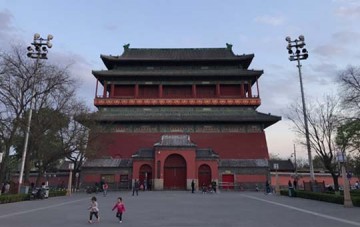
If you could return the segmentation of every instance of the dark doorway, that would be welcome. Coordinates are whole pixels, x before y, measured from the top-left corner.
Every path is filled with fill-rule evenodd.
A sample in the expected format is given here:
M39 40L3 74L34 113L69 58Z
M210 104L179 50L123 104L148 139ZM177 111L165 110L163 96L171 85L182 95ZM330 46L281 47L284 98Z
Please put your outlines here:
M151 190L152 188L152 169L150 165L145 164L141 166L140 169L139 180L141 186L142 184L142 189L145 190Z
M208 165L204 164L200 166L198 172L198 176L199 188L202 188L203 186L208 187L211 183L211 169Z

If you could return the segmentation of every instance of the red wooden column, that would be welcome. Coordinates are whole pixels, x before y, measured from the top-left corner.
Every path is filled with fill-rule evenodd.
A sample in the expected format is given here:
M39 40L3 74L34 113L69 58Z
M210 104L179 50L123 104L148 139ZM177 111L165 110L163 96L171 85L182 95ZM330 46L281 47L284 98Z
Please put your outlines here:
M163 96L163 85L161 84L159 84L159 98L162 98Z
M135 98L138 98L139 96L139 84L135 84Z
M251 81L248 81L248 97L251 98L252 98L252 94Z
M104 81L103 92L103 98L106 98L107 96L107 81Z
M216 97L220 97L221 90L220 89L220 85L218 82L216 85Z
M96 80L96 87L95 94L95 98L97 98L98 90L98 88L99 80Z
M241 98L244 98L245 96L245 92L244 85L243 81L240 85L240 94Z
M193 84L192 87L192 98L196 98L197 97L196 88L196 84Z
M114 96L115 85L113 84L111 84L110 97L111 98L115 97Z
M258 76L256 79L257 93L258 98L260 98L259 88L258 81Z

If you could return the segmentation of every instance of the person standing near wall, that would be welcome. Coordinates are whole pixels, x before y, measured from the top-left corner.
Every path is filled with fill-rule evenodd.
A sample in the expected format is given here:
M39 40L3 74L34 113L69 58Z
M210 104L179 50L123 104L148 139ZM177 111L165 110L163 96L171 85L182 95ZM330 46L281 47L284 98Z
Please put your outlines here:
M191 185L192 193L194 193L195 189L195 184L194 180L192 180Z

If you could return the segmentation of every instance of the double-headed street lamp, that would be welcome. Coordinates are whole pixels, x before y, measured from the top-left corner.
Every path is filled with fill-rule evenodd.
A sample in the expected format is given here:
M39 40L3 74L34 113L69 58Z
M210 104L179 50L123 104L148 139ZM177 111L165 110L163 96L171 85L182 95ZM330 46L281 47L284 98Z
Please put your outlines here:
M308 51L304 48L306 44L305 44L304 40L305 40L303 35L299 35L298 39L292 40L289 36L285 38L288 43L287 47L289 55L290 55L289 60L292 61L297 61L297 68L298 66L300 84L302 101L303 111L305 129L306 143L307 147L308 155L310 170L310 176L312 181L315 181L315 178L313 164L311 151L308 124L306 108L305 101L303 85L302 79L301 68L302 65L300 63L301 60L306 60L308 57Z
M47 39L41 38L39 34L37 32L34 36L33 42L27 48L28 51L27 56L30 58L36 59L35 69L34 74L36 75L38 70L39 62L40 59L47 59L48 48L52 48L52 43L50 42L53 38L53 36L48 34ZM27 126L25 137L23 153L19 178L19 187L18 189L20 193L22 182L23 184L23 175L25 164L27 150L30 131L31 122L32 116L32 108L34 100L34 96L35 92L34 89L34 85L35 81L34 80L31 89L31 97L29 111Z
M337 151L337 160L339 163L341 167L341 172L343 180L343 184L344 202L344 207L353 207L353 204L351 198L350 192L349 181L346 172L345 163L346 165L346 157L345 152L343 152L339 151L338 153Z

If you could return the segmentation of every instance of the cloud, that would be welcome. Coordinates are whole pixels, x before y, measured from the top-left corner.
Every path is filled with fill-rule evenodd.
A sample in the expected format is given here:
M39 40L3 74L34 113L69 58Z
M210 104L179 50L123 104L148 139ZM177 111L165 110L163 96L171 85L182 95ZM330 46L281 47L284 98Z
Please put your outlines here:
M93 100L95 96L95 90L96 80L92 73L92 69L93 65L85 58L81 55L69 52L53 52L50 59L50 55L48 60L60 67L69 67L69 72L71 73L72 77L75 81L77 89L77 94L78 98L84 102L90 108L94 107L93 104Z
M348 18L359 18L360 16L360 5L356 4L352 4L348 6L340 6L340 7L336 9L335 13L340 16Z
M344 44L349 44L357 42L359 42L360 38L360 34L359 32L349 31L340 31L342 32L337 32L332 35L333 39L338 42L340 42Z
M0 11L0 31L9 31L13 30L13 26L12 28L11 24L13 17L13 15L7 10L2 10L4 11Z
M319 55L325 58L338 57L338 55L342 55L342 54L346 53L346 49L344 47L332 45L330 44L324 44L326 45L321 45L313 49L311 52L312 53Z
M104 25L105 30L112 31L114 31L118 29L118 26L116 25L115 25L108 24Z
M13 16L10 11L6 10L2 10L4 11L0 11L0 43L4 43L4 44L9 43L10 40L13 35L13 32L15 32L15 28L12 25ZM1 45L3 46L5 45Z
M260 23L269 25L274 26L278 26L282 24L283 24L284 20L284 18L280 16L275 16L263 15L265 16L260 16L255 18L254 21Z

